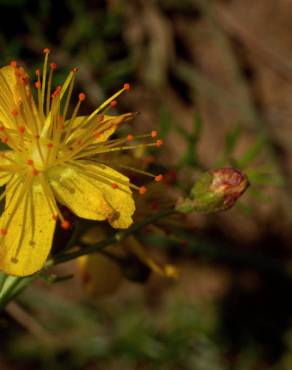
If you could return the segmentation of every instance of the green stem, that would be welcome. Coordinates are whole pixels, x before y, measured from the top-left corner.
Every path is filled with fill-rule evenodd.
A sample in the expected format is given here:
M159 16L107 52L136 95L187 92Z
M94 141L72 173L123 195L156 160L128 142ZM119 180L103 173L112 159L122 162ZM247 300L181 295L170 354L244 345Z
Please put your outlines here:
M161 219L176 213L175 209L171 208L158 213L148 218L142 222L138 224L133 226L126 230L117 232L112 236L107 239L100 242L94 245L87 246L74 252L56 255L46 263L45 268L48 268L54 265L66 262L84 255L86 255L97 252L103 249L109 245L114 244L139 231L146 226L155 222Z
M3 284L0 294L0 309L2 309L10 300L11 295L13 291L17 286L21 280L22 279L21 277L11 276L7 276L4 283Z
M0 310L4 308L6 304L14 298L28 285L39 277L40 273L46 270L50 267L57 264L63 263L81 256L97 252L112 244L119 242L130 235L136 233L146 226L172 214L176 213L175 209L171 208L155 214L142 222L133 226L126 230L117 232L112 236L94 245L86 246L76 251L69 253L63 253L55 256L48 260L42 271L26 278L20 277L9 276L2 281L2 277L0 274ZM2 284L2 290L1 287L1 282Z
M7 277L7 275L3 273L0 273L0 295L2 290Z

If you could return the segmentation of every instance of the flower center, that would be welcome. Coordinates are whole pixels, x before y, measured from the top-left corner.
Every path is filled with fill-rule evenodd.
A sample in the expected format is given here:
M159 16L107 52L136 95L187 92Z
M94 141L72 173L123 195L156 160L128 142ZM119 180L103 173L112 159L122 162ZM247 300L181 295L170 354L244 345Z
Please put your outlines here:
M44 171L48 165L49 163L49 150L48 146L41 142L41 139L37 141L33 142L31 150L31 159L33 162L35 170L36 169L39 171Z

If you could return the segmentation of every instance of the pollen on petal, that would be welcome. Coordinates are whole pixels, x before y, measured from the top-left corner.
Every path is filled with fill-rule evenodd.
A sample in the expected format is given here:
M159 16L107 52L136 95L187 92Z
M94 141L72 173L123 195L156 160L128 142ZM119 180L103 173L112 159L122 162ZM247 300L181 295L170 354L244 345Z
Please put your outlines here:
M3 228L1 228L0 231L0 235L5 236L7 234L8 230Z
M32 171L32 175L34 176L38 176L39 175L39 171L37 169L33 168Z
M117 189L118 188L118 184L116 183L112 183L111 185L113 189Z
M25 127L24 126L20 126L18 130L20 134L23 134L25 131Z

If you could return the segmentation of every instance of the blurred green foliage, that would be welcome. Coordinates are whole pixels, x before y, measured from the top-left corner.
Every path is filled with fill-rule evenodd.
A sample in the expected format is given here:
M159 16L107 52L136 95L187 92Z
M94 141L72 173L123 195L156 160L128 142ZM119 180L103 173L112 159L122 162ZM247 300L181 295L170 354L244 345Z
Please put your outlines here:
M142 362L146 369L152 369L223 370L220 348L216 342L214 331L216 324L215 306L202 307L178 297L176 301L164 306L155 312L142 300L128 300L126 311L123 306L107 304L107 308L90 305L86 306L64 300L39 289L29 289L21 296L21 304L32 312L45 333L40 337L36 337L26 332L16 335L11 334L11 339L5 346L5 351L8 357L16 359L18 363L24 364L48 370L77 369L89 363L96 364L99 368L118 369L135 368Z

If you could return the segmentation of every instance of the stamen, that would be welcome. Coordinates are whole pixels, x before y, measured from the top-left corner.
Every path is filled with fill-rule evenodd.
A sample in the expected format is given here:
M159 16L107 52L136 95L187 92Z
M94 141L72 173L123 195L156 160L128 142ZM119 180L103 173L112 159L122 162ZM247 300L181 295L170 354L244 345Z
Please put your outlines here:
M46 107L46 115L48 115L50 108L50 101L51 89L52 83L53 71L57 68L57 64L55 63L51 63L50 66L50 70L49 74L47 90Z
M162 181L163 177L163 175L159 174L161 175L157 175L155 178L155 181L158 182Z
M157 140L156 142L156 146L159 147L163 145L163 140L159 139L161 140Z
M66 99L63 111L63 116L65 121L67 114L67 113L69 106L70 101L71 99L73 88L75 83L76 73L78 71L74 72L73 70L72 78L69 83L69 88Z
M139 193L142 195L143 195L147 192L147 188L145 186L141 186L139 189Z
M66 230L70 229L71 228L71 224L68 220L64 219L61 221L61 227Z
M40 112L43 117L44 114L44 101L46 86L47 71L48 61L48 56L50 52L50 49L46 48L42 51L45 55L44 63L43 66L42 77L41 96L41 112Z
M124 85L124 89L128 91L130 90L130 84L129 83L125 83Z

